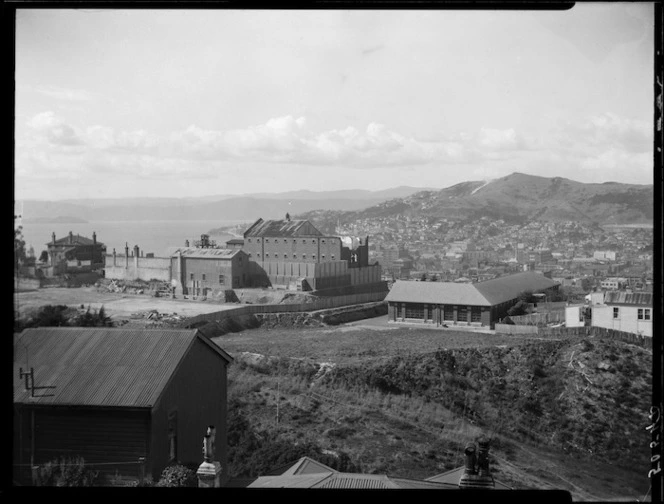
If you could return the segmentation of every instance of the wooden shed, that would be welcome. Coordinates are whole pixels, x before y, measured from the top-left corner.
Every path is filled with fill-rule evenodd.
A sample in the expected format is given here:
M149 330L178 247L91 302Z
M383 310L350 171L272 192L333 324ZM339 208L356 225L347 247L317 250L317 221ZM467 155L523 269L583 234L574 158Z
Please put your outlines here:
M205 432L208 425L215 425L217 432L218 459L226 471L226 409L227 367L232 360L229 355L197 330L94 328L27 328L16 338L14 350L14 482L29 485L33 468L62 457L81 457L108 482L114 476L136 480L141 475L157 480L164 468L173 462L198 463L201 457L201 432Z

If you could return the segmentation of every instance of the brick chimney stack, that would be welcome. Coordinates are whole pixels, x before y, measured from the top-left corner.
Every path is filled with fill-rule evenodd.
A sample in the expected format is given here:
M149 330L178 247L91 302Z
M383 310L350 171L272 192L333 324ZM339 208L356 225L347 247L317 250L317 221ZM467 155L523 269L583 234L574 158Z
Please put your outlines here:
M92 251L91 264L94 264L95 260L96 239L96 232L93 231L92 240L93 238Z
M459 481L459 486L461 489L470 488L490 489L495 488L495 483L490 471L489 464L489 454L490 442L486 437L482 436L478 439L478 450L474 443L469 443L466 447L465 451L466 457L466 464L464 472Z
M69 231L69 244L73 244L73 235L72 231Z
M56 240L56 236L54 231L52 234L52 243L55 247Z

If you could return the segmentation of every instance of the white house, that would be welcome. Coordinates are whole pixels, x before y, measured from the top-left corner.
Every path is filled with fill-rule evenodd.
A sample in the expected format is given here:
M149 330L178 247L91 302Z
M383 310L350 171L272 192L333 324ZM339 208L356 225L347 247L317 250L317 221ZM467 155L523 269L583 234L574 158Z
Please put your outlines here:
M592 306L591 326L602 327L652 337L652 292L639 292L631 293L614 291L605 293L603 304Z
M586 305L580 304L573 305L569 305L565 307L565 327L582 327L585 325L584 316Z

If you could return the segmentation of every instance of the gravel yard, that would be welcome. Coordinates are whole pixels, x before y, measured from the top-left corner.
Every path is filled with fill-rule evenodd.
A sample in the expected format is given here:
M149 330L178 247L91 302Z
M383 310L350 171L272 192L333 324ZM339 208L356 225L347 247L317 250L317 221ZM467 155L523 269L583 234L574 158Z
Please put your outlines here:
M154 309L160 313L173 314L186 317L228 309L239 305L232 303L227 304L209 301L203 301L179 298L174 299L141 295L100 292L94 287L80 287L76 288L47 288L31 291L14 293L14 306L21 317L27 315L34 309L47 305L66 305L72 307L85 306L97 311L102 305L106 313L113 321L132 320L132 314L149 312Z

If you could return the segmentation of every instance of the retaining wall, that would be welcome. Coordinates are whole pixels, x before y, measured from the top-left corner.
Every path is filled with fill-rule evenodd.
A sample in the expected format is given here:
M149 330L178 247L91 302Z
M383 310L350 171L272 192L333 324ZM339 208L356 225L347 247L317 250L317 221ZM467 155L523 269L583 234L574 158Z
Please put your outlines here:
M379 292L373 293L358 294L328 298L321 298L309 303L285 304L264 304L246 305L228 309L222 311L198 315L190 318L182 322L181 327L190 327L205 321L209 322L218 321L225 318L232 317L239 317L251 315L271 313L308 312L336 308L358 304L377 302L383 302L386 292Z

